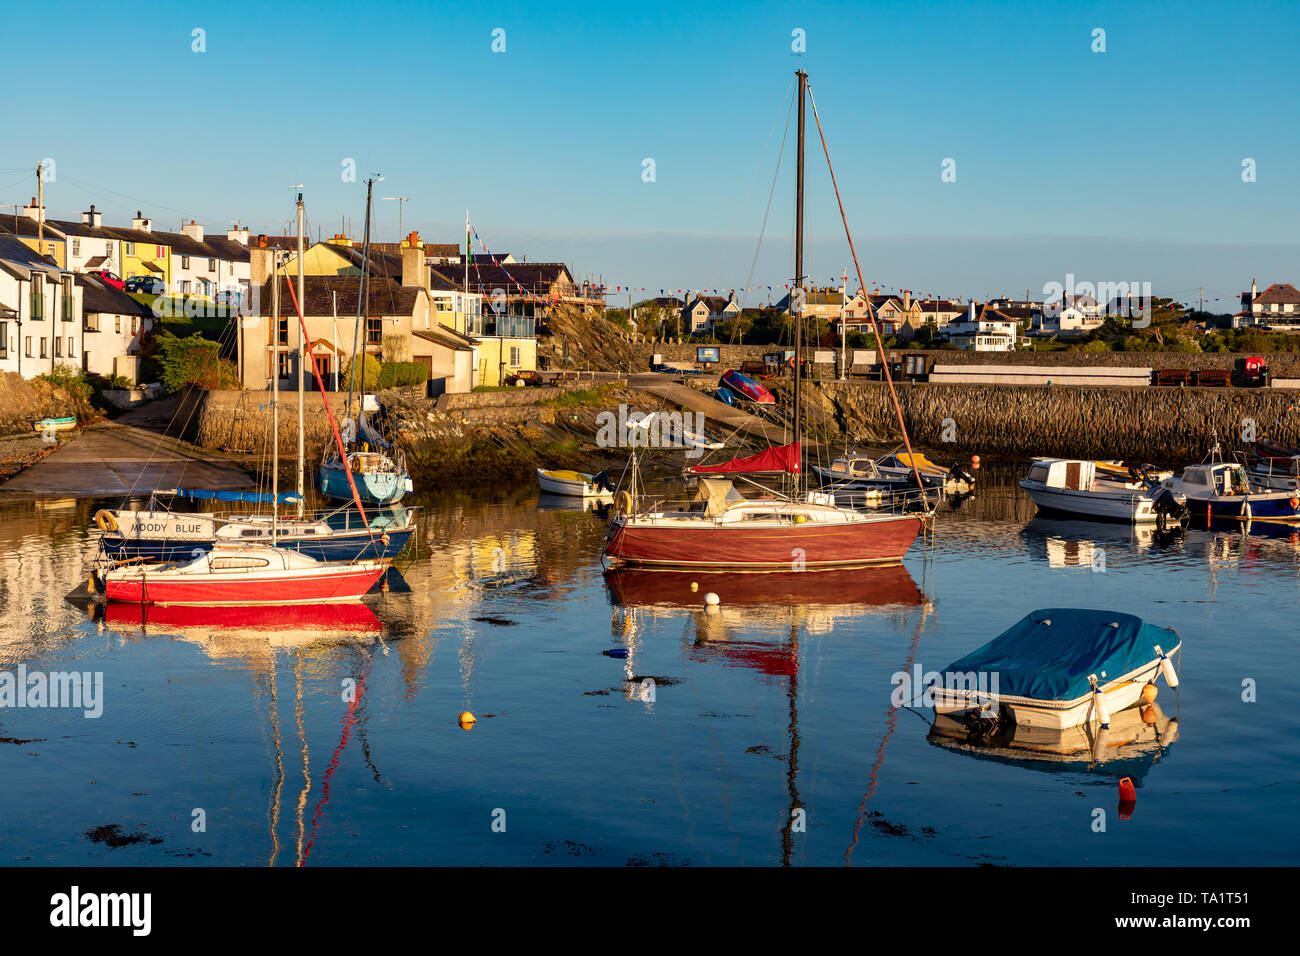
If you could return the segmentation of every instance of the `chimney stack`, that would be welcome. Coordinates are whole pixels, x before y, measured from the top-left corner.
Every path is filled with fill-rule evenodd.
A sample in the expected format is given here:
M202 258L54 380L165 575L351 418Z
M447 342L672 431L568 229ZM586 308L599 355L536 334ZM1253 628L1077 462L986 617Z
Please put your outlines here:
M428 289L429 283L429 276L424 254L423 244L418 242L418 235L412 232L408 238L411 244L403 244L401 251L402 274L401 281L403 286Z
M93 228L100 228L102 225L102 213L98 212L94 204L91 204L89 210L82 213L82 223Z
M181 230L182 234L201 243L204 239L204 227L196 223L192 218L189 223L182 226Z
M248 229L236 222L233 228L227 231L227 239L234 242L237 242L246 247L249 245L250 234Z
M34 221L38 221L43 218L43 207L37 205L37 198L32 196L30 204L23 207L22 212L23 216Z
M132 228L138 230L146 232L151 232L151 219L142 216L142 212L138 210L136 216L133 220L132 224Z

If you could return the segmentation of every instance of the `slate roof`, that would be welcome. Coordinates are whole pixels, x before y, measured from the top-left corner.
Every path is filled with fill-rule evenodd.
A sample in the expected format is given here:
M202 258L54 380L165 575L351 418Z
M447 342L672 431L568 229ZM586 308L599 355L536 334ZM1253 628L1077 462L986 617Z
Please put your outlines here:
M1276 283L1271 285L1257 296L1253 301L1260 304L1300 304L1300 290L1288 283Z
M361 283L358 276L309 276L304 276L304 316L333 316L336 307L338 316L356 315ZM383 316L412 315L421 290L385 277L372 276L369 281L365 313L370 316ZM293 309L289 288L291 278L296 287L296 277L281 276L281 300L283 311L292 313ZM264 309L269 314L268 304L273 301L272 283L269 279L262 287L260 293Z
M103 313L127 315L152 316L151 309L124 292L91 276L78 273L75 278L76 283L83 288L83 313Z

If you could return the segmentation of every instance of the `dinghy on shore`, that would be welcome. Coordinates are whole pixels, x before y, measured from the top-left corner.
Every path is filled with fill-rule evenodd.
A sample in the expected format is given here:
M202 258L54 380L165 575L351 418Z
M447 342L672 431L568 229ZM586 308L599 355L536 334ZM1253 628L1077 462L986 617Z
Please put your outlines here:
M1094 721L1106 728L1114 715L1142 700L1154 701L1156 678L1162 675L1170 688L1179 687L1173 660L1182 647L1177 632L1152 625L1135 616L1112 611L1058 608L1034 611L988 643L947 666L941 682L929 689L937 714L974 720L1009 719L1017 726L1063 729Z

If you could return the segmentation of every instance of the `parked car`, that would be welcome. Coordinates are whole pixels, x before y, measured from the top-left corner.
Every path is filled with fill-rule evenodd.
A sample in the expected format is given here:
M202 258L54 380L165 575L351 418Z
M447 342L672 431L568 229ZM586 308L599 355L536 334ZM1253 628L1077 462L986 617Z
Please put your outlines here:
M233 308L237 307L241 304L242 298L241 292L237 290L225 290L215 293L213 300L218 305L226 305Z
M123 288L127 292L143 294L161 295L165 290L165 286L162 281L151 276L134 276L128 279L118 288Z
M542 377L538 372L531 370L522 370L508 374L504 380L506 385L520 385L536 387L543 385L543 381Z
M107 270L91 270L87 274L99 280L120 290L124 288L125 282L112 272Z

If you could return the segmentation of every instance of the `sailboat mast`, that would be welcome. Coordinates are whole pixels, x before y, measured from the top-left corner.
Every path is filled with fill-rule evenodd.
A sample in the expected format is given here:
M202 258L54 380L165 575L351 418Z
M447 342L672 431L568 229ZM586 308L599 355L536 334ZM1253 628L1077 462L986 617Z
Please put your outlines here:
M794 442L799 449L798 471L794 474L793 489L794 497L799 493L802 464L801 417L802 327L804 296L803 250L804 228L805 138L805 109L807 78L807 72L799 69L796 73L798 80L797 172L796 179L795 242L795 279L792 315L794 322L794 338L795 361L793 373L794 390L793 395L792 430Z
M279 329L280 300L278 275L279 249L274 249L273 254L272 286L273 312L273 357L271 374L273 387L272 470L272 545L276 543L277 535L278 507L278 452L279 448L278 433L278 407L280 360Z
M300 308L303 312L304 322L299 324L298 334L299 340L299 353L297 365L298 395L297 474L297 488L298 500L296 508L297 517L302 519L304 508L304 475L305 387L306 383L305 372L308 355L308 345L304 331L305 324L304 269L304 206L302 194L298 193L297 201L297 300Z
M354 328L354 337L351 373L349 381L347 412L349 418L355 418L356 413L353 407L353 390L357 380L357 357L360 339L360 330L363 312L367 303L366 289L369 258L370 216L374 178L367 179L367 196L363 240L361 270L356 317ZM363 380L365 364L363 356L362 367Z

